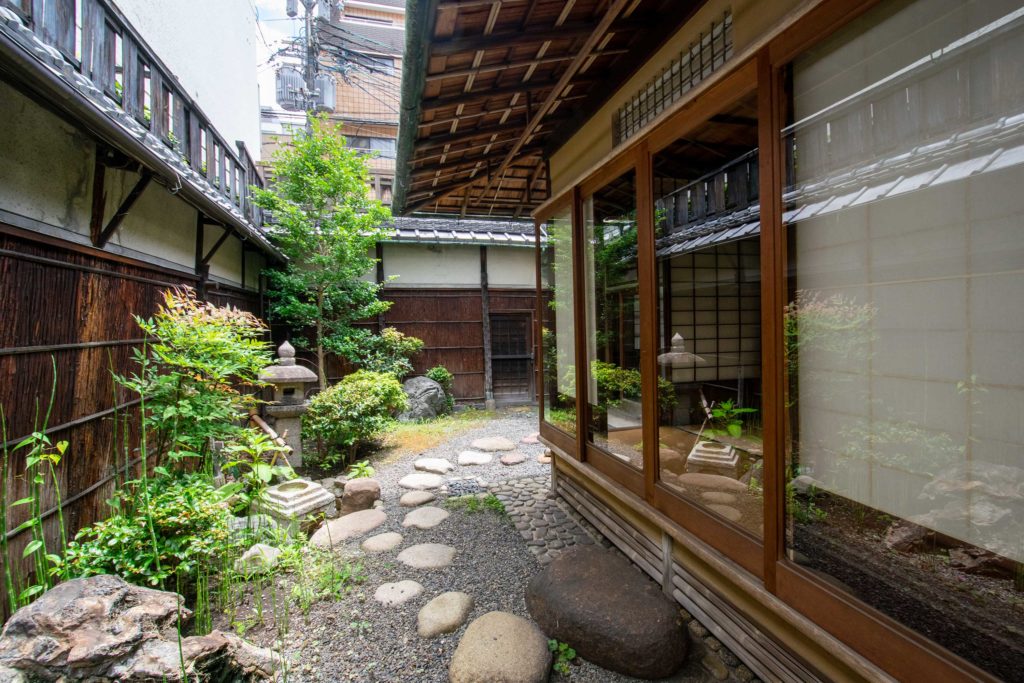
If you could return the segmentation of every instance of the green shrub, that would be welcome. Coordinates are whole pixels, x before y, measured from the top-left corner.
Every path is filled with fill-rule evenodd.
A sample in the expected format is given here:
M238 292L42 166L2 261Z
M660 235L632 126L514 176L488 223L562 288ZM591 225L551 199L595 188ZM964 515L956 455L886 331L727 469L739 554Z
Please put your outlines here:
M353 455L357 445L370 439L388 427L393 421L393 414L407 408L407 397L395 375L361 370L347 376L339 383L318 394L311 400L309 409L303 418L303 438L318 445L318 452L314 458L307 458L307 462L327 467Z
M136 484L122 491L120 507L126 508L121 513L82 529L68 546L65 560L72 576L87 576L113 573L139 585L164 586L167 579L175 576L194 581L201 569L215 566L215 560L230 549L231 541L229 523L230 513L206 475L161 476L150 480L146 486ZM133 502L128 510L127 501Z
M449 412L454 408L453 384L454 380L454 376L448 369L441 365L438 365L428 370L425 374L425 376L435 381L441 386L445 393L447 408Z
M616 365L594 359L591 364L591 372L598 389L602 394L601 399L603 404L615 406L624 398L639 398L641 391L641 375L639 370L622 368ZM664 377L658 377L658 402L660 410L669 410L674 407L677 401L674 390L674 385Z
M400 380L412 372L413 368L410 357L421 350L425 344L421 339L403 334L394 328L389 327L383 329L379 335L372 335L361 341L361 349L355 353L358 357L356 362L362 369L380 373L390 373Z

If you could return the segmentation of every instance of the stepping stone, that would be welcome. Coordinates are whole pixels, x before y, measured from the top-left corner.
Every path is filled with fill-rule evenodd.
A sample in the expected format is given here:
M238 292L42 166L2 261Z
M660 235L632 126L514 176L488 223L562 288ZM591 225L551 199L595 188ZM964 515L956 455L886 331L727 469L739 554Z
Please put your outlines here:
M529 435L523 437L520 441L520 443L525 444L539 444L539 432L536 432Z
M417 633L424 638L430 638L454 631L465 622L474 605L474 600L470 595L460 592L446 592L430 600L419 612L417 618Z
M422 458L415 461L414 466L416 470L437 474L445 474L456 467L448 459L438 458Z
M596 546L585 546L562 553L530 581L526 591L526 602L529 613L548 637L570 643L581 657L604 668L637 678L660 679L674 674L684 664L688 647L686 629L679 615L678 605L662 592L661 587L639 572L622 556Z
M443 485L444 479L440 475L428 473L417 472L406 475L398 483L403 488L414 490L436 489Z
M449 512L440 508L429 506L425 506L407 513L402 523L403 527L411 527L421 529L430 529L435 527L445 520L450 516Z
M347 539L361 536L378 527L386 521L386 514L380 509L371 509L355 512L333 520L329 520L318 529L309 540L311 544L322 547L334 546L344 543Z
M540 464L551 464L551 457L548 455L542 454L537 456L537 462Z
M485 453L473 451L462 451L458 457L458 463L460 466L481 465L490 463L493 457L490 453Z
M422 585L415 581L409 580L404 580L393 583L386 583L377 588L374 594L374 599L387 606L397 606L417 597L422 593L424 589Z
M710 504L705 507L718 514L731 522L739 522L742 517L742 513L735 508L727 505L717 504Z
M686 473L678 476L677 480L679 484L685 487L694 487L704 489L710 489L728 492L746 492L747 486L741 482L726 476L703 473Z
M389 551L396 547L402 542L403 538L402 534L395 532L386 532L368 538L362 542L360 547L366 552L371 553L376 553Z
M399 505L403 507L416 507L435 500L436 496L428 491L411 491L402 495L399 500Z
M510 451L515 449L515 444L510 440L504 437L485 437L473 441L470 446L473 450L490 452L497 451Z
M500 459L501 464L508 466L517 465L522 463L526 460L525 455L518 453L511 453L503 456Z
M451 683L475 683L490 682L513 683L542 683L548 680L551 663L551 656L545 635L529 620L513 614L495 611L486 614L476 619L467 627L451 660L449 675Z
M716 491L701 492L701 499L709 503L714 503L722 505L729 505L734 503L737 501L737 497L732 494Z
M441 544L428 543L410 546L398 554L397 559L404 564L411 567L421 569L433 569L446 567L450 565L456 553L455 548Z

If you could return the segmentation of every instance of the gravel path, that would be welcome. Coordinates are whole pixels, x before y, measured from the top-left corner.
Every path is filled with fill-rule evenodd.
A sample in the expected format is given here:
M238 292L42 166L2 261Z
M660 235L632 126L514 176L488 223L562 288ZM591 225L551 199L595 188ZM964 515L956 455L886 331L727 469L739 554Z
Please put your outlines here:
M550 477L550 465L536 462L545 449L541 444L520 444L522 438L537 431L536 410L502 410L494 420L423 453L408 455L380 467L374 477L380 484L386 522L363 537L351 540L337 550L349 561L361 563L365 579L340 600L316 603L306 618L293 609L289 631L282 644L285 656L292 662L288 682L337 681L427 683L448 681L448 665L467 623L490 611L500 610L528 617L524 596L527 582L543 568L537 556L546 561L548 548L527 544L546 512L561 532L549 540L582 543L594 538L592 529L576 525L575 518L556 508L556 502L543 494L544 476ZM450 481L465 478L497 493L510 512L504 516L483 507L475 512L445 506L443 490L431 505L448 509L451 516L432 529L403 528L402 520L410 508L400 507L397 500L406 491L397 485L402 477L414 471L413 462L422 457L440 457L456 462L460 451L468 450L472 441L483 436L500 436L510 439L527 458L522 464L508 466L500 464L501 451L486 465L457 467L445 477ZM453 632L430 640L417 636L417 612L432 598L445 591L460 591L473 596L475 603L466 623ZM396 560L398 553L414 544L441 543L457 549L451 566L441 569L413 569ZM398 606L383 606L372 597L380 585L404 580L417 581L425 589L420 595ZM578 660L568 678L552 673L552 681L627 683L635 680ZM404 539L395 549L368 555L358 547L361 540L385 532L399 532ZM269 627L259 627L244 634L248 639L268 646L274 642L275 632ZM712 679L688 665L683 673L671 680L677 683L695 683Z

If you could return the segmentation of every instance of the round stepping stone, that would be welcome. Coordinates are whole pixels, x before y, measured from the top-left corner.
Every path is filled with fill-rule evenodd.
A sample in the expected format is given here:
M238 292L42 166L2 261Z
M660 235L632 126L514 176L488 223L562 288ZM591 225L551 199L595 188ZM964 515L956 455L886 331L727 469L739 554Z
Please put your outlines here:
M416 507L435 500L436 496L428 491L409 491L401 496L399 500L400 507Z
M530 581L525 595L528 612L548 637L570 643L581 657L604 668L634 677L655 680L672 676L685 662L688 641L686 628L679 616L678 605L663 593L660 586L636 570L630 562L620 555L596 546L584 546L560 555Z
M541 683L548 680L551 661L547 638L531 621L513 614L502 612L490 612L473 621L466 629L452 658L449 673L451 683L479 683L483 681L509 683Z
M705 507L732 522L739 522L742 517L742 513L737 509L727 505L715 504L710 504Z
M745 492L747 488L745 484L734 479L720 475L701 473L686 473L678 476L677 481L684 486L691 486L704 489L711 489L728 492Z
M540 464L551 464L551 457L545 454L537 455L537 462Z
M518 453L511 453L503 456L500 459L501 464L508 466L517 465L522 463L526 460L525 455Z
M338 545L350 538L361 536L378 527L386 521L386 514L380 509L370 509L355 512L333 520L329 520L314 533L310 540L311 544L322 547L328 547Z
M446 459L440 458L422 458L415 461L414 466L416 470L437 474L445 474L455 468L455 465Z
M515 449L515 444L510 440L504 437L485 437L473 441L470 446L473 450L490 452L499 451L510 451Z
M454 558L456 551L453 547L441 544L428 543L410 546L398 554L397 559L404 564L411 567L421 569L430 569L441 568L449 566Z
M474 605L474 600L470 595L460 592L446 592L434 598L421 608L417 616L417 633L424 638L429 638L454 631L465 622Z
M374 599L387 606L397 606L417 597L422 593L424 589L422 585L415 581L409 580L405 580L397 582L391 583L386 583L377 588L374 594Z
M401 479L398 483L403 488L414 490L436 489L443 485L444 479L440 475L420 472L416 472L407 475Z
M522 438L519 443L526 444L539 444L539 432L535 432Z
M458 464L461 466L482 465L490 463L493 457L490 453L486 453L473 451L462 451L458 457Z
M732 494L716 491L701 492L701 499L709 503L713 503L723 505L729 505L734 503L737 501L737 497Z
M445 520L450 516L449 512L440 508L429 506L424 506L407 513L402 523L403 527L412 527L420 529L430 529L435 527Z
M402 534L395 532L386 532L368 538L362 542L360 547L366 552L371 553L377 553L391 550L396 547L402 542L403 538Z

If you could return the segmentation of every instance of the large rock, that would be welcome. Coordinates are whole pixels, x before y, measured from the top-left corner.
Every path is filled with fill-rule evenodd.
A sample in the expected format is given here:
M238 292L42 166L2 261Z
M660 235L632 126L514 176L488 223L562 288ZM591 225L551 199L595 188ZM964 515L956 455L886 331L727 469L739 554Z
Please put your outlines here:
M369 478L359 478L350 480L345 484L339 510L343 516L357 511L371 509L375 501L381 498L380 484L375 479Z
M263 574L273 570L278 564L282 551L275 547L261 543L256 543L247 550L234 564L235 571L245 575Z
M419 612L417 616L417 630L419 637L430 638L446 633L452 632L464 623L473 608L474 600L470 595L460 592L446 592L430 600Z
M378 527L386 521L386 515L383 511L376 509L355 512L337 519L327 521L314 533L310 539L311 544L322 547L328 547L340 544L351 538L361 536Z
M659 587L633 567L627 560L612 552L596 546L586 546L560 555L531 580L525 595L529 613L548 637L568 643L581 657L610 670L638 678L657 679L672 675L683 665L687 650L687 635L677 605L664 595Z
M403 384L403 388L408 398L408 409L397 418L401 421L413 421L434 418L445 413L447 409L447 403L444 390L439 383L427 377L422 376L408 379Z
M183 621L191 618L191 612L180 605L182 598L174 593L132 586L116 576L102 575L63 582L44 594L35 602L17 611L8 621L0 637L0 665L21 672L30 680L94 681L111 680L131 682L182 681L182 656L187 680L261 681L273 679L277 662L274 652L251 645L233 634L215 631L205 636L186 637L179 642L177 629L179 610Z
M486 614L473 621L466 629L452 658L449 673L451 683L542 683L548 680L551 662L551 656L544 634L529 620L513 614L495 611Z

